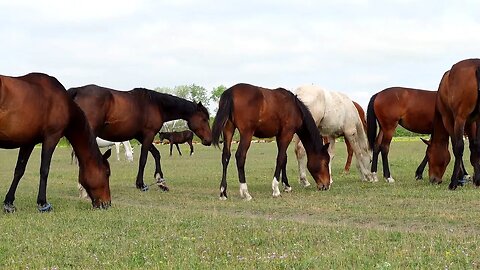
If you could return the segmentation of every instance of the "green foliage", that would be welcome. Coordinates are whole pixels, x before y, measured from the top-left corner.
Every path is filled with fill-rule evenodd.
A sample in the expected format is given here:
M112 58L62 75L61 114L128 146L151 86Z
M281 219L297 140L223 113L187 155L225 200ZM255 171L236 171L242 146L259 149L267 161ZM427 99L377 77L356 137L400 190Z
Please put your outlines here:
M415 133L410 131L399 125L398 125L395 131L394 137L417 137L421 135L423 134L421 134Z
M239 186L233 153L228 169L228 201L220 201L218 188L221 176L221 150L195 144L195 154L190 157L186 145L181 145L184 156L180 157L176 152L169 158L167 145L157 146L162 154L162 167L171 191L166 193L153 186L148 192L141 192L134 188L139 151L135 151L135 163L110 159L112 175L110 180L112 207L107 210L92 210L89 202L78 198L76 183L79 168L70 162L70 147L58 147L53 157L48 184L48 198L55 210L47 214L37 214L36 203L40 149L36 147L17 191L15 203L18 210L15 214L2 214L2 232L0 236L0 268L6 269L280 269L475 269L480 265L477 222L480 218L480 212L471 210L478 204L478 190L470 184L455 191L449 191L446 184L432 185L426 181L414 181L414 170L423 157L425 147L420 141L410 142L393 142L390 151L390 164L395 183L389 184L383 181L372 183L362 182L353 165L350 174L342 173L346 153L344 144L337 144L332 167L334 181L331 190L321 192L312 187L302 188L298 183L297 166L292 146L288 151L287 175L293 188L293 193L282 193L280 198L272 198L271 184L277 150L275 143L253 143L248 151L245 169L249 191L254 198L248 203L239 198ZM0 160L2 164L0 190L8 190L18 150L0 150ZM153 183L153 160L149 157L145 171L145 183ZM444 178L450 178L451 163ZM238 145L232 144L232 153Z

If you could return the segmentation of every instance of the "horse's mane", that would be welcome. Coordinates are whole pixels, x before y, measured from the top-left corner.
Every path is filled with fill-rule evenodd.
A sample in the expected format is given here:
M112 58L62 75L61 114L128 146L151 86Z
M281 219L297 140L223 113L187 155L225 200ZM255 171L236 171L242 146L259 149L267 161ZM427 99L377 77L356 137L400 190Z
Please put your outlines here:
M83 137L82 139L86 141L88 146L91 149L98 149L98 145L97 145L95 137L91 129L86 117L84 113L80 108L75 102L71 101L70 112L71 118L69 123L65 132L65 136L74 149L75 153L75 147L71 140L74 140L74 136L78 136L80 132L88 135L86 140ZM100 151L91 151L92 155L96 155L95 159L100 163L102 162L102 157Z
M323 139L320 134L317 126L315 122L311 113L305 104L295 95L288 91L294 99L297 106L300 110L302 115L303 122L301 130L297 132L297 134L304 145L309 144L313 145L314 149L319 150L323 145Z
M133 92L142 93L148 98L156 103L161 105L162 108L164 108L166 113L170 110L174 109L177 112L189 115L193 113L198 109L207 115L209 119L209 113L207 109L203 105L195 103L196 102L191 101L169 94L157 92L156 91L143 88L136 88L131 91ZM184 111L178 111L179 107Z

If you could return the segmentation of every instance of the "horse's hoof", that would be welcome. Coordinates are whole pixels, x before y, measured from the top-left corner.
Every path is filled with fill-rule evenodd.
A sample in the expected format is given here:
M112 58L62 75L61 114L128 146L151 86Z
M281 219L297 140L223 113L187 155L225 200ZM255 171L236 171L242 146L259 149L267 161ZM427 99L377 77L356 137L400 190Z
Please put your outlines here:
M7 213L14 213L16 211L16 207L11 203L4 203L4 212Z
M416 175L415 178L415 180L423 180L423 176L421 175Z
M288 193L292 191L292 187L290 186L285 186L284 188L284 192L287 192Z
M227 199L227 197L223 195L222 195L218 198L222 201L226 201Z
M393 183L396 181L391 177L389 177L385 179L387 183Z
M49 212L53 210L53 208L51 204L50 203L46 203L42 205L38 205L37 207L39 212L43 213L45 212Z
M141 186L137 186L137 189L140 189L140 191L144 192L149 190L149 186L148 186L144 184Z
M168 186L167 186L164 184L158 184L158 187L163 191L168 192L169 190Z
M457 184L450 183L449 185L449 189L452 190L456 190L457 186Z

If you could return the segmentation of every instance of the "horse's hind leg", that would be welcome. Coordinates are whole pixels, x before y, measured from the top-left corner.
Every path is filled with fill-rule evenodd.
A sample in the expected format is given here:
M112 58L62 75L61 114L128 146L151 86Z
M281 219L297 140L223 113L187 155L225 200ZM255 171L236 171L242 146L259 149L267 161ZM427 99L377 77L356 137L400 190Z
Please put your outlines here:
M173 144L174 143L170 142L170 156L172 156Z
M190 149L190 156L193 155L194 151L192 140L187 141L188 145L189 143Z
M349 141L345 137L345 142L347 150L347 160L344 169L345 172L348 173L350 169L351 164L353 155L353 150L351 145Z
M15 193L19 182L23 175L25 171L26 165L33 150L35 145L31 145L29 146L21 147L19 151L19 155L18 156L13 179L10 187L5 197L4 204L4 212L11 213L15 211L15 207L13 203L15 199Z
M231 122L227 122L223 132L223 138L224 142L222 154L222 177L220 187L220 199L222 200L226 200L227 198L227 183L226 179L227 171L228 166L231 155L231 150L230 150L234 129L233 125Z
M393 135L395 129L390 129L385 132L384 133L381 145L380 146L380 151L382 156L383 172L384 177L387 182L391 183L395 181L391 176L389 165L388 157L389 149Z
M155 170L154 177L159 188L163 190L164 191L169 191L169 189L164 178L163 171L162 173L160 161L161 157L160 153L156 147L152 144L150 142L150 146L149 150L155 160L156 169Z
M377 174L378 166L378 160L380 152L380 146L381 142L383 139L383 133L381 129L380 130L375 140L372 151L371 174L372 173L373 182L378 182Z
M175 143L175 145L180 156L182 156L182 154L179 147L178 143Z

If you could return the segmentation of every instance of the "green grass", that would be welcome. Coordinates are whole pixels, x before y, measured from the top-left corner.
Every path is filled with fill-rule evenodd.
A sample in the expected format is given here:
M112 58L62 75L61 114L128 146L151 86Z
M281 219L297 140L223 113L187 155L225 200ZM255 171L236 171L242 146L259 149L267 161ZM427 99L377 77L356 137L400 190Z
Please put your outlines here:
M395 184L362 182L353 164L350 174L344 174L345 148L343 143L337 144L333 168L334 183L330 191L319 192L312 188L303 189L298 183L296 163L292 147L289 148L288 174L294 191L272 199L271 184L276 152L275 143L252 144L247 156L246 170L248 187L254 199L248 203L240 198L234 154L231 159L228 175L228 201L218 200L221 171L221 150L196 144L194 156L168 156L168 146L159 146L162 154L162 167L171 191L166 193L153 187L147 192L140 192L134 187L139 151L136 147L134 165L111 158L112 174L111 179L112 207L106 211L92 210L89 202L78 198L76 183L78 170L69 160L70 148L60 146L54 154L50 174L47 195L54 208L53 213L39 214L35 205L38 187L39 147L33 154L16 194L17 213L2 214L0 238L0 269L143 269L147 268L162 269L365 269L468 269L480 267L479 246L480 204L479 191L470 184L455 191L449 191L446 184L432 185L425 181L414 181L414 172L424 153L425 146L419 141L400 141L392 143L390 159L392 175L396 180ZM5 194L10 183L18 150L0 150L2 166L0 188ZM153 161L150 155L147 164L145 182L150 185L153 181ZM450 165L445 177L452 175ZM189 153L185 144L181 151Z

